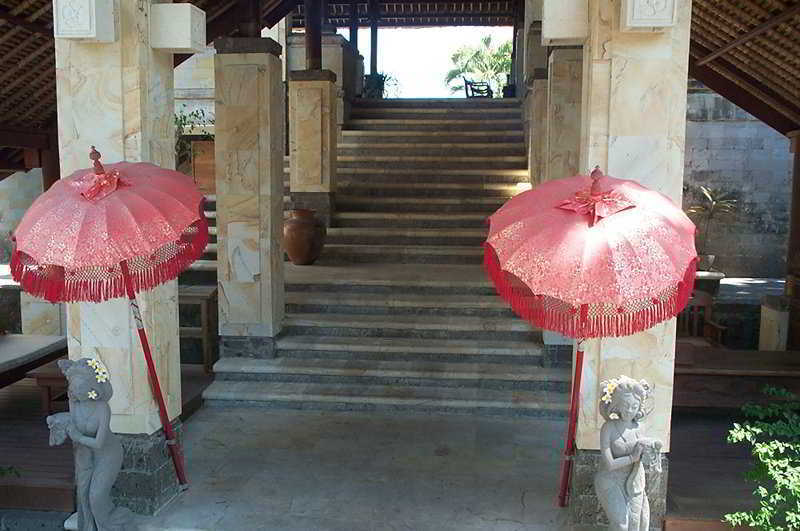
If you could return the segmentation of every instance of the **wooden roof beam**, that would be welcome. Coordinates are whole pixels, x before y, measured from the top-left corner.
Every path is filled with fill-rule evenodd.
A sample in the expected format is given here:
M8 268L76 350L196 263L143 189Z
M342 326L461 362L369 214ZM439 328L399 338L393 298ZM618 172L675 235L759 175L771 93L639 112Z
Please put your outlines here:
M11 24L25 29L31 32L43 35L51 39L53 38L53 30L43 25L33 22L31 22L24 18L13 14L7 9L1 6L0 7L0 20L3 20Z
M48 132L40 130L4 127L0 126L0 146L5 147L40 149L49 149L49 145Z
M800 3L765 21L728 44L711 53L697 61L696 65L701 66L750 40L774 27L790 20L794 17L800 14Z
M8 159L0 158L0 172L8 172L13 173L19 171L25 171L29 168L26 168L24 162L15 161Z

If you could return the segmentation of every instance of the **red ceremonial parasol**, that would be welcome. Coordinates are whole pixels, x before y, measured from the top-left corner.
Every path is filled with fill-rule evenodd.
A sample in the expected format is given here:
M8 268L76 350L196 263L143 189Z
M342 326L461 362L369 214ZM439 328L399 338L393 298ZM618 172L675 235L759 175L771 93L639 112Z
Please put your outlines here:
M52 302L102 301L127 295L137 326L147 365L150 385L159 409L160 418L180 484L186 484L183 460L170 422L135 294L174 279L203 253L208 241L208 223L203 210L204 197L188 176L147 163L121 162L104 166L99 162L100 154L92 147L90 158L94 161L92 169L82 169L58 181L35 201L24 216L14 234L15 245L11 265L12 275L25 291Z
M697 255L694 243L695 225L668 197L630 181L606 176L597 168L588 176L576 176L547 182L512 198L489 218L490 228L485 247L485 267L499 294L510 303L515 312L536 326L578 339L562 479L559 497L560 505L565 506L571 468L583 362L582 339L623 336L640 332L676 315L686 306L693 288Z

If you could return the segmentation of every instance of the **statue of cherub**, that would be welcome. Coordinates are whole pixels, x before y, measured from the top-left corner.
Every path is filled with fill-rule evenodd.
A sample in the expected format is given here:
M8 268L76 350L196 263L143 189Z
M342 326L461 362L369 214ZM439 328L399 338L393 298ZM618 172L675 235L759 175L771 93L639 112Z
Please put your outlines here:
M606 420L601 429L600 440L601 451L600 466L594 481L596 493L610 521L609 531L648 531L650 516L649 502L645 490L645 466L661 471L661 442L654 439L641 437L638 422L652 410L647 405L651 390L646 381L636 381L624 375L602 383L603 393L600 404L600 412Z
M51 445L63 444L67 438L72 440L75 457L75 472L77 488L78 526L79 531L120 531L132 529L133 515L128 509L114 506L111 497L111 489L121 468L123 457L123 450L119 437L110 430L111 411L108 403L113 393L108 371L99 359L82 358L78 360L59 360L58 364L68 381L69 412L47 416Z

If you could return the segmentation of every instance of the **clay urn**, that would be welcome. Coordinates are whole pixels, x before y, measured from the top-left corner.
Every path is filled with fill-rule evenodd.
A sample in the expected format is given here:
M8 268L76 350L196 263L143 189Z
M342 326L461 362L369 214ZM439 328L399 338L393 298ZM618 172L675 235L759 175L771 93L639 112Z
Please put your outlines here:
M320 255L322 251L326 234L325 224L315 216L315 211L308 209L295 209L289 211L284 223L284 248L290 260L296 265L312 265Z

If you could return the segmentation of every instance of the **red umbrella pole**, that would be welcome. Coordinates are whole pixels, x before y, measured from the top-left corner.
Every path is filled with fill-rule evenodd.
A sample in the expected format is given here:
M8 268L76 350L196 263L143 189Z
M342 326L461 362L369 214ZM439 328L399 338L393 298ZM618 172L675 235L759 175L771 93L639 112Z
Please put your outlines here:
M185 474L184 463L182 453L168 417L166 406L153 360L144 325L135 295L127 263L123 261L120 265L125 282L126 290L130 301L130 305L135 319L148 370L149 381L153 395L158 405L160 418L167 444L176 472L180 485L184 486L188 484Z
M568 501L569 491L575 444L575 439L579 405L582 372L584 353L582 349L582 342L579 340L575 364L575 372L573 380L568 423L568 430L565 443L564 458L562 462L561 482L559 492L559 506L564 507L568 505Z

